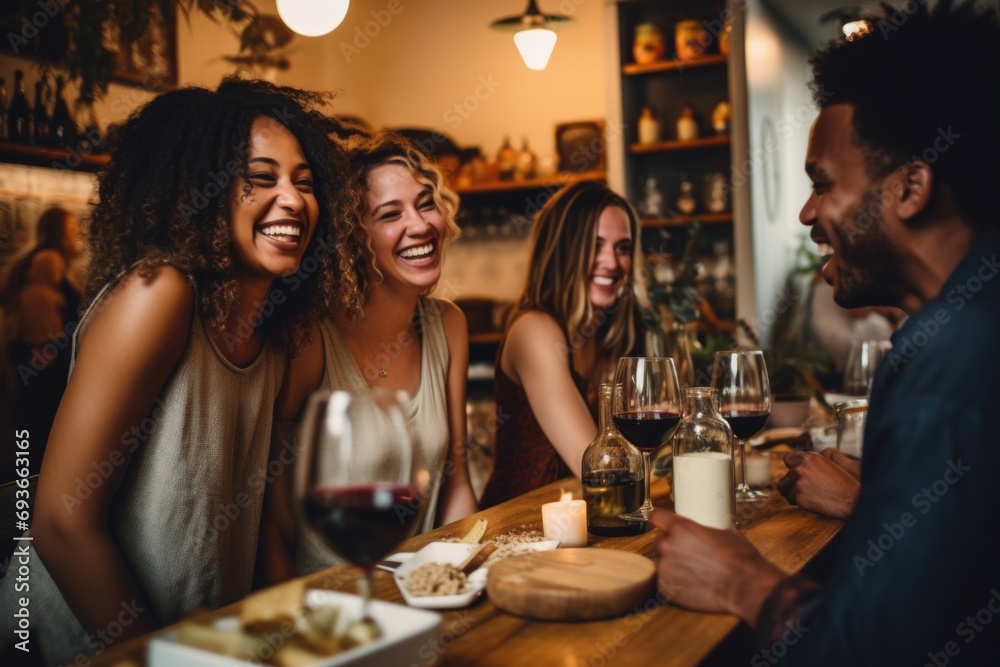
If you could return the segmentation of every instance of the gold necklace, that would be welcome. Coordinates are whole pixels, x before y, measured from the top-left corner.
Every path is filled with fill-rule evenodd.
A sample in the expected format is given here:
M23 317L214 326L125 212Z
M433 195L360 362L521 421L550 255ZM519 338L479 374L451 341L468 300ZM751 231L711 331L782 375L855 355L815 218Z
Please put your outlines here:
M371 360L373 364L378 370L377 374L380 378L384 378L388 377L389 373L386 367L392 362L392 358L386 353L387 360L384 365L379 363L379 357L380 355L372 345L370 341L372 337L367 335L359 323L356 326L360 334L360 338L368 350L371 356ZM364 370L362 367L362 373L364 376Z

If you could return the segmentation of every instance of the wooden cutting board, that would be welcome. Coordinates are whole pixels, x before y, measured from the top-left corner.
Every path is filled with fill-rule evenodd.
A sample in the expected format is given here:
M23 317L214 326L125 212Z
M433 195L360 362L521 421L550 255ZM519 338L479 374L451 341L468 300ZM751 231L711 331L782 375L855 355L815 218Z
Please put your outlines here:
M487 593L497 607L513 614L544 620L589 620L624 615L654 595L655 565L650 559L637 554L609 549L589 548L569 548L543 552L532 552L507 558L490 567L487 580Z

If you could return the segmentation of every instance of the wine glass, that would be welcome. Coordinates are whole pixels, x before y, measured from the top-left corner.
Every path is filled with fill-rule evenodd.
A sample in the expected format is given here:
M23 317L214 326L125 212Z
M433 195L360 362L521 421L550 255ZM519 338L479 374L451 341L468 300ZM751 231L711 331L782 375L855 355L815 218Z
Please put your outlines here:
M768 376L763 354L760 350L745 351L720 351L715 354L711 387L720 391L720 412L729 424L737 441L736 454L739 458L741 476L735 493L737 502L754 502L766 499L768 495L761 491L751 490L746 483L746 470L744 440L758 433L764 426L770 414L771 400Z
M420 454L420 449L405 415L406 396L377 388L363 393L316 391L310 397L300 435L302 450L296 466L293 505L299 513L300 525L315 532L332 551L361 569L358 585L363 599L362 621L374 626L367 613L372 590L372 575L376 564L414 533L421 520L428 493L430 477Z
M618 362L614 382L622 388L615 391L615 403L612 410L613 420L620 433L643 454L645 501L637 511L622 516L629 519L645 521L653 509L650 493L651 454L670 438L682 415L682 398L674 361L668 357L622 357Z
M866 340L852 342L846 361L843 377L844 393L851 396L869 396L876 369L884 353L892 346L888 341Z

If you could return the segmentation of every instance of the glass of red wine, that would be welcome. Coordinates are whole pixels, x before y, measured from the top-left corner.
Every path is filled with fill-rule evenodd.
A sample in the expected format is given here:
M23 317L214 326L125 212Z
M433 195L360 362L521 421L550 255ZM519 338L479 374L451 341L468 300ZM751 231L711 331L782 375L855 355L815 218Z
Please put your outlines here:
M681 419L682 413L682 396L674 362L670 357L622 357L618 362L615 375L615 384L621 387L615 391L615 402L612 413L615 425L621 434L643 454L645 499L643 505L634 512L623 516L630 519L645 521L653 509L650 493L651 454L669 439Z
M756 434L763 428L770 414L771 400L768 375L762 351L757 350L732 350L716 352L715 356L711 386L720 392L720 412L729 424L737 441L736 452L741 473L735 494L737 502L757 502L765 499L769 496L761 491L750 489L746 482L746 472L744 440Z
M361 393L317 391L310 397L300 432L302 450L296 465L293 505L299 510L300 525L315 532L323 543L335 553L362 570L358 585L364 601L364 618L368 619L367 611L372 589L372 576L375 565L414 533L421 520L428 493L430 477L405 411L406 397L384 389L374 389Z

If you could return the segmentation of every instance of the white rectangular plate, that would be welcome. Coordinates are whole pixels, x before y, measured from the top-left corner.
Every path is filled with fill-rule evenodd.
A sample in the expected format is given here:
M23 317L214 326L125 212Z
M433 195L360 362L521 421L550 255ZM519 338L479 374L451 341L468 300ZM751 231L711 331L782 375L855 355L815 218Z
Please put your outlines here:
M336 654L315 663L311 667L334 667L342 665L381 667L389 665L402 665L418 662L420 648L436 639L443 621L440 614L373 599L369 607L369 614L376 622L383 633L380 638L368 644ZM179 665L194 667L232 667L262 664L260 660L252 663L200 650L177 642L175 632L170 632L151 640L147 656L150 667L175 667ZM333 605L340 607L341 611L338 631L361 616L362 600L357 595L321 590L309 590L306 595L305 604L310 607ZM233 629L238 626L239 618L233 616L220 619L214 625L219 629Z

